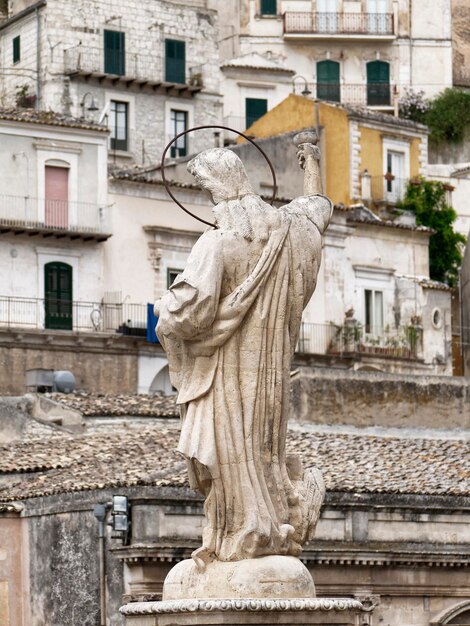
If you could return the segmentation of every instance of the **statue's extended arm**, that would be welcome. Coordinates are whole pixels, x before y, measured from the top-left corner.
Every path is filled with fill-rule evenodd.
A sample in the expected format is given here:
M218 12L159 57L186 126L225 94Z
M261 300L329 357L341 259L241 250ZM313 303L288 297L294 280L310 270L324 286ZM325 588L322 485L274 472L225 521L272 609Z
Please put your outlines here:
M322 193L322 186L320 170L320 150L317 144L318 138L316 132L312 131L305 131L295 135L293 140L295 145L297 145L297 156L300 164L304 171L304 196L313 195Z

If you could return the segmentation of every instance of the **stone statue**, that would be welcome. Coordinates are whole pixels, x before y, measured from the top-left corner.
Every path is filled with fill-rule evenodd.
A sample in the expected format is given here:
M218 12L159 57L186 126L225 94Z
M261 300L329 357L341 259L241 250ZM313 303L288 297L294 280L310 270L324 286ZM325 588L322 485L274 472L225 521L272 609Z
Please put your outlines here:
M281 208L270 206L254 193L242 163L232 150L216 148L202 152L189 162L188 169L198 183L212 198L216 228L205 232L195 244L184 271L156 305L158 336L167 353L172 384L178 391L177 401L182 417L181 435L178 449L187 460L191 486L204 494L207 525L203 534L203 546L193 553L194 565L200 573L212 562L234 562L272 555L298 556L305 541L312 538L324 494L322 474L314 468L304 472L299 456L286 454L286 433L289 410L290 364L298 338L303 310L312 296L321 259L322 237L332 215L332 203L322 194L318 166L319 152L314 134L302 133L296 137L299 163L305 170L304 194Z

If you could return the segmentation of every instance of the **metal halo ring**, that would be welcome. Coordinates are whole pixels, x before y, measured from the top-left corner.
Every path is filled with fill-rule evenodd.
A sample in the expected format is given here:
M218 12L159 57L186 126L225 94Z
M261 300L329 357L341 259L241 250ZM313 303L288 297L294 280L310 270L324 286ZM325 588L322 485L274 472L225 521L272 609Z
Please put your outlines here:
M215 224L207 221L197 216L190 211L179 202L169 188L169 184L165 176L165 158L168 151L172 144L176 142L181 137L193 131L207 129L218 129L227 130L235 133L242 137L255 146L265 159L267 162L271 172L273 180L273 195L270 204L273 205L277 191L277 184L275 172L272 164L265 152L253 139L242 133L226 126L208 125L201 125L184 131L175 136L166 146L162 155L161 164L161 173L163 183L168 194L172 199L181 209L192 217L201 222L212 227L216 228Z

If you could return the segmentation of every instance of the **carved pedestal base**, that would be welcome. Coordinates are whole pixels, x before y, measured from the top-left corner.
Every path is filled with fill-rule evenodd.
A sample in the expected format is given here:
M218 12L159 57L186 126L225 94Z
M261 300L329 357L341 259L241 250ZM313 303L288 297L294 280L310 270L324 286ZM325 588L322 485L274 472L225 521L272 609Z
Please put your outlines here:
M126 626L215 626L242 625L263 626L286 625L308 626L312 625L323 626L331 625L342 626L359 626L369 620L363 620L366 611L360 601L351 599L261 599L217 600L189 600L135 603L128 604L121 608L121 613L126 616Z
M316 594L313 580L309 571L300 560L292 556L267 556L251 559L231 562L215 561L208 563L201 571L192 558L182 561L170 570L165 580L163 588L163 600L217 599L272 598L280 599L287 598L314 598Z

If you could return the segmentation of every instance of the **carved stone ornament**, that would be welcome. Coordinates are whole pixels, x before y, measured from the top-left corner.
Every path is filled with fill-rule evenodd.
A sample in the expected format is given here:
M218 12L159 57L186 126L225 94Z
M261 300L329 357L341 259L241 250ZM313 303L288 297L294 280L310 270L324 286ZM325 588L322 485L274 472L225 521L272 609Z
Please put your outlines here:
M202 613L225 611L250 612L265 611L271 612L312 611L318 612L323 611L346 611L350 610L363 611L364 609L360 601L348 598L330 599L270 599L247 599L191 600L148 602L137 602L128 604L120 608L121 615L147 615L204 612Z

